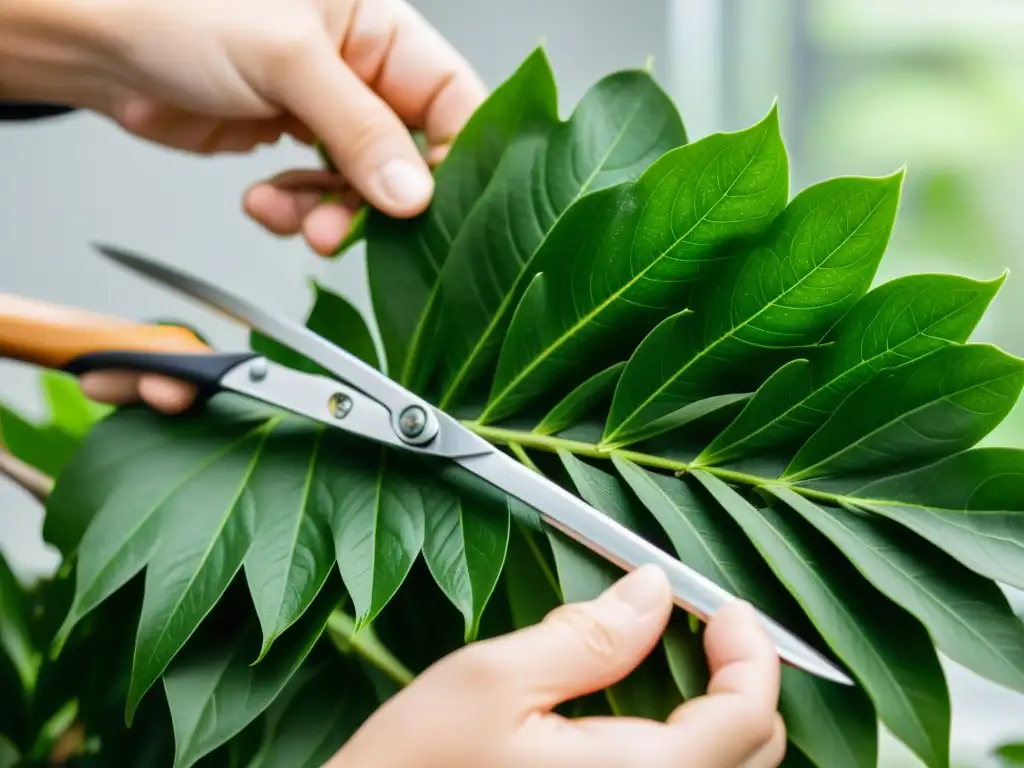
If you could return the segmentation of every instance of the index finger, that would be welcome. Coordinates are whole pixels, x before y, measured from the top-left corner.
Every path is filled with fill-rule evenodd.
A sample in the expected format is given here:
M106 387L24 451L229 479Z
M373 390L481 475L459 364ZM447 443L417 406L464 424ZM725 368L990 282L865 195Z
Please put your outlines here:
M771 741L775 724L780 685L780 661L771 640L762 627L756 613L748 604L740 602L727 605L712 616L705 633L705 644L711 675L706 696L685 702L667 718L674 738L690 745L690 749L701 758L697 763L702 766L734 766Z
M350 68L373 89L406 125L423 130L431 147L443 146L451 141L487 95L487 89L465 58L415 9L403 0L377 0L359 3L342 50L342 57Z

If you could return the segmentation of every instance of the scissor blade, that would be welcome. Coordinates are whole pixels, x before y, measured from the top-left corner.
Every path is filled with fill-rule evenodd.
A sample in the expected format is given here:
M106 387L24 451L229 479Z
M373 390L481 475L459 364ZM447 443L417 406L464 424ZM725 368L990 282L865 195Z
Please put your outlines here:
M382 404L390 413L393 421L405 406L414 405L437 412L424 401L376 369L299 324L270 314L247 301L195 276L170 266L115 246L94 243L93 247L105 256L119 264L176 290L271 338L314 361L343 381ZM453 429L448 427L425 449L405 443L394 443L404 449L449 457L469 454L479 449L480 444L471 433L461 428ZM366 435L377 440L377 435Z
M669 578L676 604L704 620L736 597L713 582L562 488L495 449L491 453L456 459L459 464L477 476L535 509L543 521L624 570L631 570L652 562L662 568ZM781 659L793 666L828 680L852 686L852 680L816 650L764 614L759 612L762 623L775 644Z

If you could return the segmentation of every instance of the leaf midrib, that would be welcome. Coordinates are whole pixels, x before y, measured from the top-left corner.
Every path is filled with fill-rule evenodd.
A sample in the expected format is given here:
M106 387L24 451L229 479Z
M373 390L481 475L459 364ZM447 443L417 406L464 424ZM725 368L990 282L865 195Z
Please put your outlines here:
M632 410L613 432L609 434L604 442L613 443L617 435L625 431L625 427L633 420L692 366L721 344L732 338L741 330L757 319L765 312L775 307L789 294L800 287L821 269L825 268L834 255L849 242L871 218L879 207L887 200L888 196L884 194L862 220L836 247L829 251L826 257L798 280L774 299L763 306L752 315L733 327L704 347L672 375L668 377L643 401ZM823 201L810 212L805 220L831 200L831 198ZM838 212L833 212L825 226L831 223Z
M447 407L451 398L456 394L480 351L496 328L526 275L527 269L572 205L584 195L617 148L640 111L639 102L595 166L590 175L583 181L571 200L563 208L532 251L512 285L464 361L437 406L443 410ZM553 128L544 149L544 159L547 160L551 146L551 138L559 129L571 125L571 118ZM549 176L545 175L545 186Z
M726 199L733 188L740 180L758 154L768 135L766 130L742 169L715 203L682 235L673 241L672 245L659 254L645 267L620 288L582 317L550 345L518 374L487 406L479 418L481 422L486 420L496 404L502 401L504 397L529 375L569 338L573 336L582 328L630 289L682 242L701 224L705 222L713 211ZM701 175L705 174L717 158L731 148L723 147L706 163Z
M841 449L808 466L793 474L784 471L780 479L792 481L807 479L810 473L824 463L844 455L881 431L888 428L894 423L905 419L918 413L924 409L958 396L973 389L985 386L1015 376L1020 376L1021 369L982 381L977 381L968 386L929 400L922 404L882 423L877 427Z
M745 444L767 429L781 422L799 408L809 408L815 411L807 403L812 401L824 391L844 379L851 377L865 366L869 366L880 358L892 355L898 355L900 349L922 337L930 336L928 331L961 311L964 307L959 307L940 317L928 325L922 328L914 335L905 339L893 347L888 347L884 350L868 358L865 358L834 376L827 382L816 388L809 394L780 414L750 433L706 458L713 461L716 454L720 455L724 451L730 448L735 449Z
M295 522L290 539L292 543L288 550L287 566L283 585L279 596L276 601L277 605L273 637L268 638L267 649L270 642L286 630L288 626L280 626L285 594L292 568L294 563L298 540L303 520L309 513L309 498L323 435L326 430L326 426L321 426L316 429L315 436L308 465L308 470L298 508L300 512L294 517ZM299 618L297 615L293 622Z
M809 577L812 582L817 582L827 595L832 596L836 609L845 616L848 622L861 637L860 625L850 613L845 601L839 599L835 592L823 581L820 574L814 569L807 567L804 559L792 544L772 523L768 518L762 515L757 515L758 519L771 531L775 538L791 555L799 570ZM912 719L921 729L925 742L932 745L927 730L918 718L903 687L890 671L886 661L878 652L873 643L862 644L858 646L867 649L878 663L886 678L890 681L898 696L910 713L915 713ZM799 589L792 593L802 603ZM819 625L819 630L825 635L825 628ZM757 512L751 508L751 512Z
M990 645L986 635L978 631L973 624L962 619L943 602L930 591L921 586L920 591L933 605L937 607L956 623L961 625L995 656L1017 673L1020 678L1024 680L1024 673L1008 658L994 646ZM885 558L866 540L846 525L840 516L825 514L852 539L856 541L867 550L874 554L877 559L897 573L913 588L919 584L910 574L900 567L894 561ZM868 572L877 573L879 569L866 569L863 573L866 577ZM876 585L881 591L886 592L880 585Z

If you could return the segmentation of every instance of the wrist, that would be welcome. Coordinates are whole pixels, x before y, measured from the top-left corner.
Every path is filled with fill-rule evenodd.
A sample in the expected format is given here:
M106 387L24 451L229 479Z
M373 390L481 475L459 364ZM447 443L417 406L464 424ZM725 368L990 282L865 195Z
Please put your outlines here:
M54 103L77 107L98 107L107 101L111 85L107 54L109 33L104 21L103 3L96 0L0 0L0 99Z

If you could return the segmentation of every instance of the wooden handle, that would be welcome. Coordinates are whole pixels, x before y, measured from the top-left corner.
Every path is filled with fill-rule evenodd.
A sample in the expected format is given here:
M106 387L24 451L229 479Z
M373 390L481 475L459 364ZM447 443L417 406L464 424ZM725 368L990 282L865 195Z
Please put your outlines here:
M194 353L210 352L209 348L187 328L138 324L85 311L0 293L0 356L48 368L61 369L75 358L89 353L115 351Z

